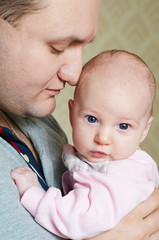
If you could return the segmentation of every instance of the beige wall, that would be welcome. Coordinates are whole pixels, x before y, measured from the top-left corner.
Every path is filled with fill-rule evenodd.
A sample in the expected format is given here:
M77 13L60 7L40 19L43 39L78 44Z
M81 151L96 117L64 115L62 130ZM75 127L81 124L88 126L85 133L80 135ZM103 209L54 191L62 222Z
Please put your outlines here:
M95 41L87 46L84 50L84 62L85 62L103 50L116 48L119 49L124 49L135 53L139 55L149 66L153 72L157 82L158 86L156 99L154 107L154 120L147 138L142 145L142 148L146 150L157 162L159 167L159 108L158 110L159 102L159 0L101 0L101 9L99 31L98 35ZM74 89L71 87L66 87L66 88L57 99L57 106L56 110L53 114L67 134L70 143L71 141L71 128L69 122L68 108L67 105L68 99L72 97Z

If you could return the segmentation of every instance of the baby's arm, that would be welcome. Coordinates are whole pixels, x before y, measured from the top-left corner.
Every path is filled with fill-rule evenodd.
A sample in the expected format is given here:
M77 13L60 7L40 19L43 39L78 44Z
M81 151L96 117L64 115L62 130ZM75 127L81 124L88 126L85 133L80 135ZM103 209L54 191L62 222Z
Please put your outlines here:
M37 186L39 185L37 176L30 168L26 167L19 167L15 169L11 172L11 177L15 183L18 189L20 196L24 196L23 195L27 189L28 190L30 187Z
M60 236L70 238L77 238L77 233L79 239L85 238L111 228L119 221L116 220L126 214L121 211L129 211L132 209L131 202L135 195L138 200L138 190L142 190L144 186L132 186L126 182L121 187L121 183L118 178L109 179L109 175L107 173L107 181L104 181L103 177L99 174L95 175L89 173L85 174L81 172L74 173L74 178L76 181L76 188L66 196L62 198L60 190L56 189L52 187L46 192L40 188L30 186L37 186L32 177L28 179L28 172L26 178L23 179L24 172L17 170L16 174L12 173L13 177L12 177L18 186L17 186L21 195L26 191L26 192L22 198L22 203L26 208L35 218L35 220L50 231ZM138 238L128 238L129 234L132 235L130 232L130 228L133 229L133 233L136 232L135 227L140 225L144 226L146 224L145 219L145 215L137 220L133 218L134 222L129 221L135 215L132 213L125 217L115 229L103 234L98 237L94 238L94 240L99 239L116 239L115 236L120 234L121 240L130 239L140 239ZM125 233L125 226L129 225L129 232ZM147 230L148 227L138 228L138 230ZM128 202L127 196L123 196L128 192L130 192ZM148 188L151 187L151 182L146 184ZM150 220L157 222L155 218L151 217ZM129 209L125 209L125 205L130 205ZM150 236L148 231L147 235L145 236ZM128 191L130 187L131 186L131 191ZM143 240L147 238L139 238ZM104 200L107 199L107 204ZM133 201L137 203L135 199ZM91 224L92 228L89 228ZM143 192L142 193L141 197L143 196ZM72 219L72 224L70 224ZM152 208L150 212L151 214ZM124 232L122 232L123 228Z
M147 200L139 204L137 207L121 220L119 224L113 229L109 231L103 233L95 237L86 240L112 240L116 239L121 240L128 240L126 239L133 240L158 240L159 238L159 189L155 189L155 190Z

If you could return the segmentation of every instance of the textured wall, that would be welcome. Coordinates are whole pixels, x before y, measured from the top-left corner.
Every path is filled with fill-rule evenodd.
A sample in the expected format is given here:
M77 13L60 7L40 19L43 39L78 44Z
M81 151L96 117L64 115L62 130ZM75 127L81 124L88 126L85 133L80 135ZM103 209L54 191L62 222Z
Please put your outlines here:
M156 79L158 85L156 98L154 108L154 118L149 134L147 138L142 145L142 148L146 150L157 162L159 167L159 112L158 108L159 102L159 0L101 0L101 7L99 31L97 38L94 42L89 44L84 50L84 63L91 58L100 52L107 49L124 49L137 54L146 62L153 72ZM69 98L72 98L73 93L74 89L71 87L66 87L66 88L57 99L57 108L54 114L53 114L65 131L67 135L70 142L71 142L71 128L69 123L69 119L67 103Z

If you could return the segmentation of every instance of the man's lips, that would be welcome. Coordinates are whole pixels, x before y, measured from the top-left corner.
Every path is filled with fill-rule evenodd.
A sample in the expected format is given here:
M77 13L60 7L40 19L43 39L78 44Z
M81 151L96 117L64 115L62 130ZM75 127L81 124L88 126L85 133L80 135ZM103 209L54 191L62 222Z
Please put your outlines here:
M51 96L55 96L59 94L62 89L46 89L49 93Z
M103 158L107 156L109 155L103 152L97 151L91 151L92 157L97 158Z

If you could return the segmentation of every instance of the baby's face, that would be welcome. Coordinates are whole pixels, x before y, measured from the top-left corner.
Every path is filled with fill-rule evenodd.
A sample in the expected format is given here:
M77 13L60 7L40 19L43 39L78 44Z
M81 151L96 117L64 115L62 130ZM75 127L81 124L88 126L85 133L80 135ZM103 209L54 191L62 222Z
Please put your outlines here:
M73 129L73 139L76 149L91 162L98 162L108 160L117 160L126 158L133 154L137 149L140 143L146 136L152 120L150 116L150 108L148 98L148 93L147 89L129 86L130 85L119 84L118 76L111 81L107 81L103 75L97 74L89 76L89 73L80 86L76 94L75 101L70 101L71 117L71 122ZM112 78L115 78L114 73ZM111 77L110 75L106 77Z

